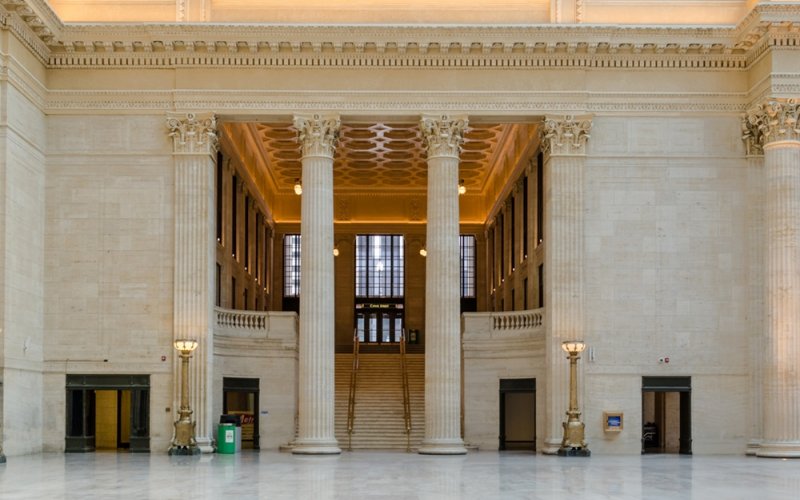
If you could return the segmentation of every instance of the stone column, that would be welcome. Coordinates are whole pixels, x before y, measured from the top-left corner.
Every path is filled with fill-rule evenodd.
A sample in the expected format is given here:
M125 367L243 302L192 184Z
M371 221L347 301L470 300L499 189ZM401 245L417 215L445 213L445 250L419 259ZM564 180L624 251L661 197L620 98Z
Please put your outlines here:
M333 223L333 155L340 125L338 115L296 116L294 120L302 147L301 252L300 316L299 321L299 423L298 436L294 444L293 454L337 454L341 452L334 434L334 372L335 350Z
M216 420L212 409L214 281L215 277L215 231L214 178L217 144L216 119L212 113L169 113L167 119L168 134L173 140L173 153L175 169L174 192L175 199L174 228L174 284L173 339L194 339L199 342L190 362L190 400L196 425L195 434L198 447L204 452L211 452ZM173 408L179 408L180 361L175 351L173 376L175 383Z
M458 180L459 154L467 119L463 116L423 116L420 125L427 147L428 172L426 257L425 322L426 333L425 378L425 436L419 451L423 454L466 454L461 434L461 346L459 270L460 265Z
M584 305L584 219L583 215L584 177L586 144L592 124L592 116L546 116L542 126L541 145L544 155L545 198L544 203L545 285L545 316L546 412L543 454L556 454L561 445L563 434L562 422L566 421L566 414L569 404L569 365L560 344L566 340L585 340Z
M749 149L762 147L764 155L764 187L765 191L764 220L765 233L764 262L764 330L762 340L762 440L756 454L763 457L789 457L800 458L800 123L800 104L792 99L769 99L747 112L745 119L745 139Z

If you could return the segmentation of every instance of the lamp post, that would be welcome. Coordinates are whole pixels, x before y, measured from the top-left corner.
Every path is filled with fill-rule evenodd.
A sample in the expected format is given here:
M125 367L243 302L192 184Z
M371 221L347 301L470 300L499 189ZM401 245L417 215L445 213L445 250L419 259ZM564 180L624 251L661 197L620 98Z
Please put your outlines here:
M577 400L577 361L581 352L585 351L586 345L583 341L564 341L561 348L568 353L568 358L570 361L570 404L567 412L568 420L562 424L564 432L561 446L558 452L558 456L584 456L588 457L591 453L588 448L584 438L584 424L580 419L581 412L579 410Z
M174 348L180 352L181 364L181 403L178 420L174 422L175 430L175 436L169 451L169 455L192 455L199 454L200 450L197 445L195 439L195 422L191 420L192 411L190 407L189 396L189 359L192 353L196 348L198 344L197 340L187 339L181 339L174 342Z

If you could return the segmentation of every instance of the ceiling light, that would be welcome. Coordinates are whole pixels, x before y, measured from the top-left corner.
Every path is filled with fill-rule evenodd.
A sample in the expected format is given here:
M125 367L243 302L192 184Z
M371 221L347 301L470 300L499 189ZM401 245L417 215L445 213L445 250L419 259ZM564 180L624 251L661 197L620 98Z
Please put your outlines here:
M301 195L302 193L302 186L301 182L299 178L298 177L295 181L294 187L294 191L296 195Z
M426 257L427 255L427 251L425 247L422 247L419 252L419 253L422 257Z
M459 181L458 190L459 195L464 195L466 192L466 188L464 183L464 179L460 179Z

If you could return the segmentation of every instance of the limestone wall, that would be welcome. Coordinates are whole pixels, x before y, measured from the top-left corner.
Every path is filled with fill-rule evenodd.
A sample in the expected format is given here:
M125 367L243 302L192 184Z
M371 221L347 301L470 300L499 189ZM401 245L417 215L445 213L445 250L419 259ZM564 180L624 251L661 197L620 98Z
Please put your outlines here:
M171 438L171 423L176 414L173 404L172 364L175 360L172 343L173 265L173 161L163 116L129 116L67 115L49 117L46 202L45 259L46 263L44 284L47 307L44 317L47 334L46 365L49 395L44 427L51 430L45 443L46 449L63 450L65 420L64 387L65 373L151 374L151 450L166 450Z
M598 453L632 453L640 448L641 404L641 376L691 375L693 446L695 453L743 452L748 436L751 362L749 339L758 322L750 316L751 284L750 254L748 248L752 196L748 191L749 169L739 137L739 116L652 116L628 117L596 116L586 165L585 212L586 340L592 351L582 361L584 372L584 413L590 447ZM619 434L603 435L602 411L625 411L625 429ZM659 363L661 357L669 357L669 363Z

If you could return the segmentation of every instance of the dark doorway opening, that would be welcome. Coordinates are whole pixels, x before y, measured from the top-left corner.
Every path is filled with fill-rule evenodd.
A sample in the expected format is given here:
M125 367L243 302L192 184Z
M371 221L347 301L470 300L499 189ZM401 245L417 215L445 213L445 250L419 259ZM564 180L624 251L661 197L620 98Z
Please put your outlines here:
M132 452L149 452L149 375L66 375L66 452L91 452L97 450L128 450Z
M500 409L499 450L536 450L536 388L535 379L500 379Z
M251 378L240 378L224 377L223 382L223 413L241 416L242 449L259 449L259 379Z
M691 421L691 377L643 377L642 388L642 453L669 453L692 454Z

